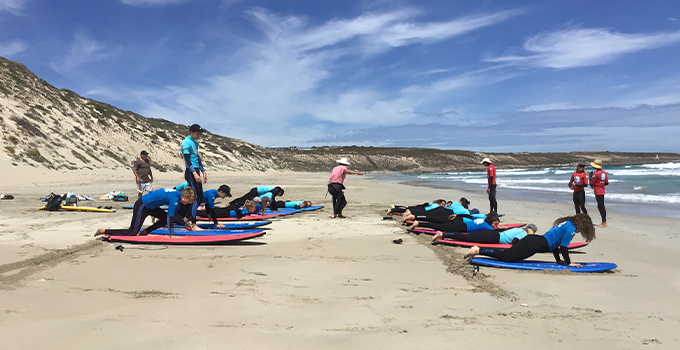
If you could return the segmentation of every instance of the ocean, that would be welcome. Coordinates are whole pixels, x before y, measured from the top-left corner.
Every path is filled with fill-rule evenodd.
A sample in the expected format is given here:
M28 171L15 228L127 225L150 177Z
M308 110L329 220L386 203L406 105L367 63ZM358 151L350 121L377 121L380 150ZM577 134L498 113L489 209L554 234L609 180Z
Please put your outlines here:
M663 163L661 164L649 164L603 167L609 176L609 184L606 188L605 202L608 212L613 211L619 213L675 218L680 218L680 163ZM497 167L497 175L499 211L502 212L503 198L512 198L550 202L561 202L572 204L572 191L568 187L570 176L575 171L574 167L512 169L506 170ZM414 175L395 175L400 179L421 181L426 185L483 192L487 188L486 171L464 172L436 173ZM600 219L592 189L589 186L586 190L587 209L596 222ZM484 212L488 207L488 203L472 203ZM588 165L586 172L594 170Z

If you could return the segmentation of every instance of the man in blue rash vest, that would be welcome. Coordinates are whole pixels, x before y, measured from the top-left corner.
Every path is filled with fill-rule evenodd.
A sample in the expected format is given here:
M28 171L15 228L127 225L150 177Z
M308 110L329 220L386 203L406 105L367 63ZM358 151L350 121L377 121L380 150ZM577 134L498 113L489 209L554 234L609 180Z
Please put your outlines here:
M205 208L208 218L212 217L214 224L217 228L224 228L224 225L218 223L218 217L215 211L215 202L214 204L216 198L222 198L231 197L230 189L229 186L222 184L217 190L213 189L204 191L203 195L205 203Z
M272 211L277 211L276 197L284 195L284 191L281 187L277 186L259 186L253 188L247 193L241 197L235 199L231 201L230 206L242 206L246 200L252 200L256 197L265 197L270 198L270 206L269 206Z
M590 217L586 214L580 213L573 216L559 218L552 224L554 225L549 231L542 235L528 235L516 243L510 248L481 248L477 246L472 247L464 256L465 259L469 259L477 255L489 256L505 262L512 262L526 259L537 253L541 253L552 252L557 263L577 267L582 266L576 263L572 263L569 256L568 247L576 232L579 232L586 242L590 242L595 239L595 230ZM560 258L560 252L564 260L563 262Z
M191 219L192 227L196 228L196 212L199 204L203 202L203 190L202 185L207 183L207 174L203 166L198 153L199 146L198 141L201 135L205 130L201 128L199 124L192 124L189 130L190 134L181 142L181 150L186 165L185 178L191 188L193 188L196 194L196 200L192 206L191 215ZM203 179L200 178L202 174Z
M185 222L182 216L178 211L180 204L189 204L195 200L195 194L192 188L187 188L180 192L174 189L167 188L158 190L148 193L136 201L133 210L133 216L129 229L106 229L100 228L95 232L95 237L106 234L109 235L146 235L157 229L167 225L170 237L174 237L174 220L191 232L194 229ZM141 231L144 221L147 216L152 216L159 220L147 228ZM168 211L161 209L162 206L168 206Z

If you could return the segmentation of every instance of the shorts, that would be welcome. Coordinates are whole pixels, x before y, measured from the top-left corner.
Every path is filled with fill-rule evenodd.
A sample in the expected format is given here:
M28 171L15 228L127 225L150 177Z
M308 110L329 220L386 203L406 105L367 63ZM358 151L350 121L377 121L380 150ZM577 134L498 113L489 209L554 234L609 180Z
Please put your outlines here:
M138 183L137 184L137 189L138 193L151 192L152 190L152 183L149 181L145 182L143 181Z

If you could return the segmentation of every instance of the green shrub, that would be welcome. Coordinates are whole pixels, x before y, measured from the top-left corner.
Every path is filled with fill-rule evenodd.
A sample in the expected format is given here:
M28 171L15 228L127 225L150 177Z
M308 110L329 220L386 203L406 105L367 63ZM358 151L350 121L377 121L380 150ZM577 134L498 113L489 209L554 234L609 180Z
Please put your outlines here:
M11 143L15 145L19 143L19 141L15 136L11 135L8 138L8 139Z
M71 151L72 155L73 155L82 162L85 163L90 163L90 160L76 151L74 150Z
M109 150L104 150L104 155L105 155L117 161L121 164L127 166L129 165L127 161L123 158L115 154Z
M11 154L15 154L15 148L12 146L5 146L6 151Z
M28 158L40 163L46 163L47 159L43 157L37 149L30 149L24 152L24 156L28 157Z

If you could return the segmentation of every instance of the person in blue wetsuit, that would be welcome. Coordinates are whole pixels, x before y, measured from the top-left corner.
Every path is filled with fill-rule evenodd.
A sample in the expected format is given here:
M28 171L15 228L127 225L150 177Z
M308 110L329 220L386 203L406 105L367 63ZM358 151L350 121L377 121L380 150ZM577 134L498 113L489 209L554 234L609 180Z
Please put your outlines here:
M266 197L270 199L270 204L269 206L272 211L277 211L276 201L276 197L283 196L284 191L281 187L275 186L259 186L251 189L249 192L242 196L231 201L230 205L242 206L246 200L253 200L256 196L261 198Z
M308 207L312 205L312 201L278 201L277 203L277 207L280 208L299 209Z
M203 184L207 183L207 174L202 164L198 151L199 147L198 140L204 131L198 124L194 124L189 128L190 134L181 142L181 150L186 166L185 175L185 179L191 188L193 188L196 195L196 200L192 206L191 217L191 222L193 227L196 228L196 212L199 204L203 202Z
M470 203L466 198L461 198L458 202L454 202L448 207L441 206L432 208L428 210L412 212L408 210L403 214L403 220L405 221L409 220L430 221L442 223L449 221L448 217L454 214L459 215L470 215L470 211L467 209Z
M418 205L408 206L396 205L392 205L390 209L387 210L386 215L393 214L398 214L406 215L416 213L421 213L426 211L430 211L443 205L447 202L443 199L437 199L429 203L425 203Z
M434 229L438 231L451 232L468 232L468 233L487 230L495 230L500 223L498 216L494 212L487 214L485 219L477 218L470 218L473 219L467 222L463 220L466 215L458 215L454 214L449 217L449 220L443 223L414 221L409 230L412 230L418 227L425 227Z
M250 200L246 200L246 201L242 207L237 207L233 205L233 204L227 207L221 208L214 208L213 210L216 218L239 218L256 213L257 207L256 203ZM207 217L208 214L207 211L200 211L200 209L197 213L198 217Z
M465 259L469 259L477 255L489 256L505 262L512 262L522 260L528 258L537 253L552 252L557 263L578 267L582 265L571 262L567 248L576 232L579 232L586 242L590 242L595 239L595 230L591 218L586 214L580 213L573 216L563 217L556 220L553 224L554 225L549 231L542 235L529 235L515 243L511 248L480 248L476 246L472 247L464 256ZM560 258L560 252L564 260L563 262Z
M226 185L221 185L217 190L213 189L204 191L203 194L204 199L206 216L210 219L212 217L214 225L218 228L222 228L225 226L218 223L218 217L215 211L215 202L216 198L222 198L231 197L230 187Z
M182 216L178 211L180 204L189 204L195 200L195 194L192 188L188 188L181 191L167 188L168 189L161 189L148 193L136 201L133 210L133 215L130 227L127 229L106 229L100 228L95 232L95 237L103 234L112 235L146 235L161 227L168 226L170 237L173 237L174 229L173 219L188 230L193 231L192 227L185 222ZM141 230L144 221L147 216L151 216L159 219L148 228ZM167 212L159 207L168 206Z
M432 241L443 239L447 239L467 242L471 242L489 244L513 244L527 236L537 233L537 228L535 224L529 224L523 228L519 227L510 229L503 231L491 230L477 231L469 233L455 232L446 232L446 233L439 231L433 236Z

